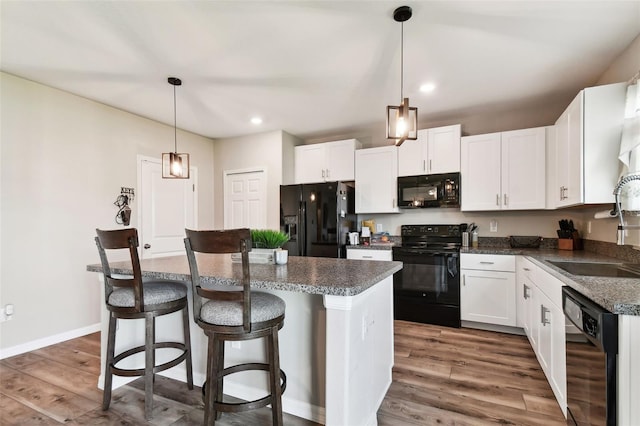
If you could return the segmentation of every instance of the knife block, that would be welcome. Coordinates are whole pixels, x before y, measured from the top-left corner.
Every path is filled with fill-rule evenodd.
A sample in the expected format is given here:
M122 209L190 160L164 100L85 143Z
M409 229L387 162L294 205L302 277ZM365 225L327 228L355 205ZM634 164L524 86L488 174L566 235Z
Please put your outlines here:
M572 238L558 238L558 250L582 250L582 241L577 231L576 230L573 234Z

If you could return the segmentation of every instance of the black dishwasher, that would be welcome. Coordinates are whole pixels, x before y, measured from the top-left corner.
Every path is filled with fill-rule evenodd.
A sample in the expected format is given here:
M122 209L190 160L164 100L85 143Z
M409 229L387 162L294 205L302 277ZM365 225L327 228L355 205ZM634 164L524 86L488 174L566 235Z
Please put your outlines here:
M616 315L604 309L578 292L568 287L563 287L563 308L566 319L580 330L570 327L566 327L566 365L567 387L567 424L580 426L593 425L615 426L617 417L616 412L617 399L616 394L616 361L618 349L618 323Z

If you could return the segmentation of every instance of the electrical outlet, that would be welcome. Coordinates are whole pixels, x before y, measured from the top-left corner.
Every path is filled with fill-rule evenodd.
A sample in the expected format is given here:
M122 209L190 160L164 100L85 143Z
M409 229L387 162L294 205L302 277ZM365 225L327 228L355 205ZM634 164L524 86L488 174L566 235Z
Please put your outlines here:
M384 231L383 230L382 224L376 224L376 233L380 233Z
M2 309L2 311L0 317L0 322L8 321L12 319L14 314L14 305L12 304L6 304Z
M490 222L490 232L497 232L498 228L498 224L497 220L493 219Z
M591 221L588 221L587 224L587 233L590 234L591 234L592 230L591 225Z

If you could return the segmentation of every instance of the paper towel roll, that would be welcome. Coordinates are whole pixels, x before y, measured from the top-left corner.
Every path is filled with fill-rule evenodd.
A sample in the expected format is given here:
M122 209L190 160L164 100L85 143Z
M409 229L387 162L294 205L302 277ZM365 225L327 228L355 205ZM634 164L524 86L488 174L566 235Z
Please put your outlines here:
M596 212L594 216L595 219L612 218L617 217L617 213L616 215L613 210L606 210L604 211Z

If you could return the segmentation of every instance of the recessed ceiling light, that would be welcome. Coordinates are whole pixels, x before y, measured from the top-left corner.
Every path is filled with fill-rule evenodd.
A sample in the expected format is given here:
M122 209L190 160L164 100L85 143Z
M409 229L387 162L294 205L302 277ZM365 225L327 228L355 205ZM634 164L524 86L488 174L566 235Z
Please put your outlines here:
M252 117L250 121L251 121L252 124L257 125L262 124L263 121L261 117L259 117L255 116L257 117Z
M429 93L434 91L436 86L432 83L427 83L420 86L420 91L424 93Z

